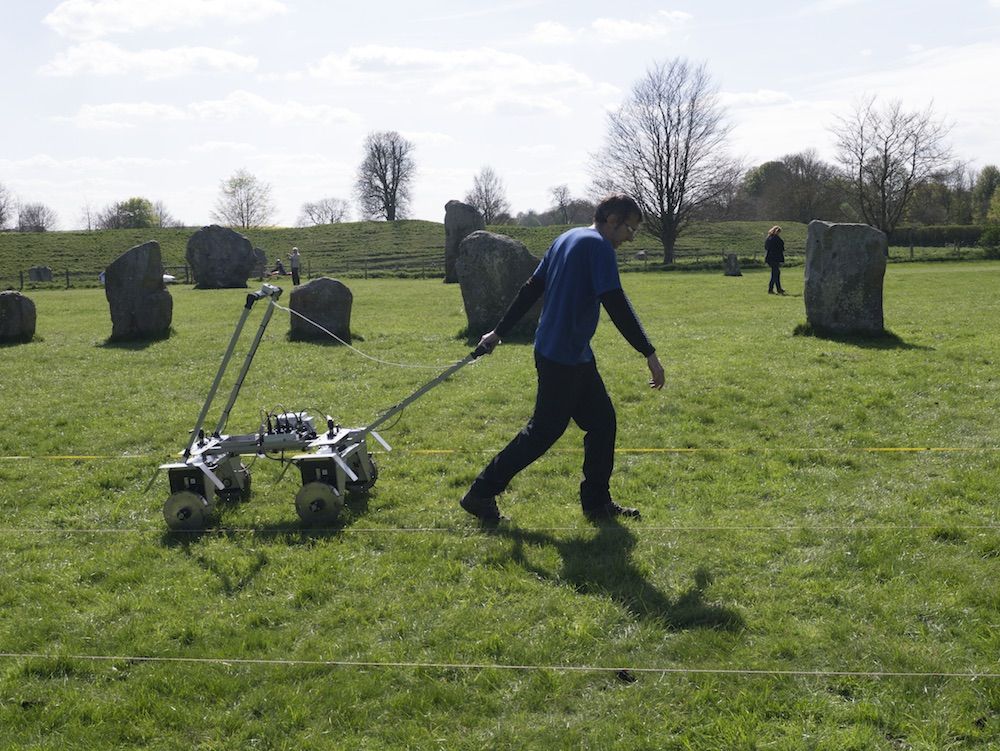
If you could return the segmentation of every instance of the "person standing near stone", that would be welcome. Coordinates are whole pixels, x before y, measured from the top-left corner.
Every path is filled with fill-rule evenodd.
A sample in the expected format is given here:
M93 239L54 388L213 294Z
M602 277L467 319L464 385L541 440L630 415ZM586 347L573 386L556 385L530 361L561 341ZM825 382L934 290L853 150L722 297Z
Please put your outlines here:
M538 266L520 290L494 329L481 336L479 346L490 352L543 294L542 310L535 336L534 352L537 375L537 391L533 416L516 437L484 468L460 502L461 508L489 525L503 520L494 498L505 489L516 474L543 455L564 432L571 418L585 431L583 471L580 499L584 514L590 521L622 516L639 517L638 509L619 506L610 496L609 483L613 468L617 416L598 370L590 342L598 324L601 304L625 339L646 358L652 388L661 390L665 382L664 369L621 286L615 249L634 238L643 215L633 198L620 194L607 197L596 206L593 226L568 230L554 241Z
M775 225L769 231L764 243L765 252L765 261L771 270L771 275L768 288L768 293L782 295L786 294L781 286L780 277L780 267L784 260L784 243L780 236L781 230L780 226Z
M290 263L290 268L293 286L296 286L300 284L300 255L297 247L293 247L289 255Z

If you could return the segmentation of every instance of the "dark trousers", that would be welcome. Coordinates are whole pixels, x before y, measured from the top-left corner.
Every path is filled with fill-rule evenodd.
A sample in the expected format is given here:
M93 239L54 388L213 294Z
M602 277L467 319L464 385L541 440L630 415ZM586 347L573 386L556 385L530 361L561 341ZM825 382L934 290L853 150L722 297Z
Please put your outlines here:
M770 263L771 275L768 288L768 292L776 290L780 292L782 291L780 280L780 263Z
M610 501L609 483L614 463L614 449L616 433L616 413L594 361L580 365L564 365L545 358L536 353L535 358L538 381L538 388L533 416L518 434L483 470L472 485L472 491L479 496L493 496L503 491L515 475L547 451L565 431L571 418L585 433L584 444L583 480L580 486L580 500L584 509L596 508Z
M293 285L299 285L300 281L300 272L299 268L293 267L291 269L291 273Z

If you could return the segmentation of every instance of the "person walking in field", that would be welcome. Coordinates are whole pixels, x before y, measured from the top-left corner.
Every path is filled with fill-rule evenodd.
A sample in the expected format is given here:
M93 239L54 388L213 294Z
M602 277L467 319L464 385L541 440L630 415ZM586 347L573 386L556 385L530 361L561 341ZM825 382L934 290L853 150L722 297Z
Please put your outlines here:
M771 275L768 288L768 294L777 294L782 295L786 294L780 283L780 267L784 260L784 242L780 236L781 226L774 225L769 231L764 243L765 253L765 261L771 270Z
M570 229L555 240L494 329L482 336L478 345L490 352L544 293L541 313L534 342L537 389L534 412L527 424L481 472L460 502L461 507L484 523L495 524L506 518L501 515L495 499L519 472L544 454L564 432L571 418L584 432L583 480L580 485L580 500L584 514L590 521L622 516L639 517L639 509L620 506L610 496L609 483L613 468L617 418L589 343L597 328L601 305L625 339L646 358L651 389L662 389L666 380L663 368L621 285L615 250L635 237L643 215L633 198L620 194L606 197L597 205L592 226Z
M300 284L300 271L301 259L299 251L297 247L293 247L289 256L293 287Z

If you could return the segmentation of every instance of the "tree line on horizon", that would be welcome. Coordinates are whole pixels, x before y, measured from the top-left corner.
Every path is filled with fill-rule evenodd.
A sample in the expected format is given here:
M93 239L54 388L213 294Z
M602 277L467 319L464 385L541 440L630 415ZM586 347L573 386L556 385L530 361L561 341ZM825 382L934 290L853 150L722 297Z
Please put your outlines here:
M542 211L529 210L512 216L502 177L493 166L482 166L464 200L478 209L488 225L513 224L525 226L588 223L599 197L615 191L632 194L644 211L644 230L662 243L664 263L672 263L677 239L694 220L860 221L881 229L891 237L901 227L988 224L985 235L1000 240L1000 169L990 163L978 171L955 159L948 141L950 126L931 109L907 110L899 100L880 102L875 95L863 98L830 128L837 145L836 163L825 162L812 148L749 167L728 153L730 126L707 66L677 58L650 66L618 109L608 114L604 144L591 156L589 195L575 198L565 184L549 188L552 204ZM366 137L354 184L354 202L361 219L392 221L407 218L416 170L415 145L396 131L374 131ZM222 182L212 218L239 230L270 225L276 210L271 186L242 167ZM87 230L181 226L162 202L132 196L96 211L84 207L83 219ZM56 213L42 203L20 202L0 183L0 228L43 232L56 226ZM297 226L308 226L348 221L352 204L345 198L327 197L302 204Z

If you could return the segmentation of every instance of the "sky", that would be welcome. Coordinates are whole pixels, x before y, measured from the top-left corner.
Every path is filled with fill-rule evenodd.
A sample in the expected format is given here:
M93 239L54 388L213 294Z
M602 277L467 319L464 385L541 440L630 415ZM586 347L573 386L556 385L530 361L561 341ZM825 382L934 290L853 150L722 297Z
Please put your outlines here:
M677 58L707 65L730 127L729 152L751 166L810 148L831 162L835 160L831 128L866 96L899 101L910 111L929 108L950 126L953 154L974 169L1000 162L1000 100L992 83L1000 66L1000 0L806 0L802 2L727 0L609 2L520 0L483 2L294 0L0 0L0 183L23 202L42 202L56 211L59 230L85 227L85 215L135 195L162 202L173 217L192 227L211 223L223 180L243 168L271 187L277 226L294 226L305 202L331 197L349 200L367 133L396 130L413 143L417 169L409 218L443 221L446 201L464 198L482 167L491 166L502 178L513 213L550 208L552 187L566 185L575 197L590 196L592 155L602 147L609 112L616 110L651 66Z

